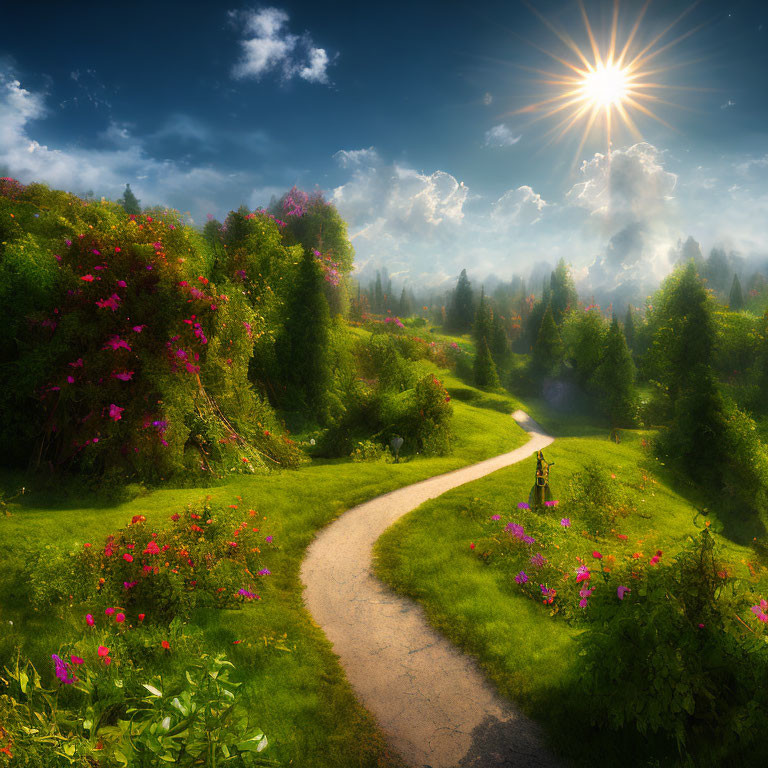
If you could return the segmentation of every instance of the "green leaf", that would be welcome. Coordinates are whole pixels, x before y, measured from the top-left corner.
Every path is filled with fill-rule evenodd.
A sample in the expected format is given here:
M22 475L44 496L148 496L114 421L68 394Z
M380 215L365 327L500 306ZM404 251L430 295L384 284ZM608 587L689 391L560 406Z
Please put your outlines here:
M19 682L22 693L26 694L29 678L25 671L21 670L19 674Z

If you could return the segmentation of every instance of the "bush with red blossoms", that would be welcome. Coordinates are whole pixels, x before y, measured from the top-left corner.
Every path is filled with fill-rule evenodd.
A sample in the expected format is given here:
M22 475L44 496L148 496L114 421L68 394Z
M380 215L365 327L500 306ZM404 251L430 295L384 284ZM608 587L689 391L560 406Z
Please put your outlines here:
M242 604L244 595L250 601L259 600L269 588L269 571L263 554L275 547L272 536L268 543L253 514L237 504L216 509L206 502L169 516L169 522L156 529L139 515L124 528L108 536L104 542L67 553L47 553L30 564L29 578L31 585L29 598L33 605L41 609L58 604L67 605L75 601L86 606L85 625L92 626L102 621L110 625L170 623L171 619L188 617L196 607L232 608Z

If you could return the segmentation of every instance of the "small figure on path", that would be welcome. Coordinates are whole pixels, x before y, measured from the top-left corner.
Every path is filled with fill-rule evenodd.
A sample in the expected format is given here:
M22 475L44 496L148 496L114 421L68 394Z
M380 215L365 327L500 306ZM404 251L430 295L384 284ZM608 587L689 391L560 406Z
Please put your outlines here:
M537 451L536 479L529 495L529 505L534 508L540 508L544 506L544 502L552 500L552 495L548 484L549 472L549 468L554 465L554 462L547 462L544 457L542 451Z

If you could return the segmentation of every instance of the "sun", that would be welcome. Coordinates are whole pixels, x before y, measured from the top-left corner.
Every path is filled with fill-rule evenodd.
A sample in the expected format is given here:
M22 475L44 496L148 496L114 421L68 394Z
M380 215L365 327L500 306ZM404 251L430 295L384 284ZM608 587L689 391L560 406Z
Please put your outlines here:
M611 29L599 43L581 0L577 0L589 45L582 49L568 32L557 27L527 2L528 7L564 44L566 52L554 53L527 41L563 67L559 72L531 69L543 77L537 82L553 93L550 97L507 114L513 115L530 114L533 121L557 117L558 121L544 136L553 141L559 140L573 130L583 126L581 140L576 153L578 157L588 137L601 128L604 132L607 150L610 154L612 132L615 126L625 127L638 140L643 139L635 120L640 115L651 118L672 129L655 111L661 105L682 107L680 101L668 101L660 95L671 89L697 90L660 82L656 79L672 67L664 66L662 54L697 30L691 29L669 41L665 40L669 33L695 5L690 6L671 23L646 43L638 42L642 35L641 23L651 0L646 0L623 41L619 40L619 0L614 0Z
M600 63L594 68L590 67L583 79L582 90L584 100L590 102L593 107L605 109L622 104L629 91L629 73L628 68L622 68L609 60L606 64Z

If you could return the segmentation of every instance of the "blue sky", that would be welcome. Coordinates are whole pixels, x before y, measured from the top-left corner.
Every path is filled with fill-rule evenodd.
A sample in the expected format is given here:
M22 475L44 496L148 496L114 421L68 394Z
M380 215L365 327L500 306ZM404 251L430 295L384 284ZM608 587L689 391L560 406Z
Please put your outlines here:
M750 258L768 257L768 88L768 7L762 2L655 2L646 10L634 42L638 49L688 10L656 48L687 34L653 61L662 70L650 78L668 87L654 92L679 106L652 105L666 125L638 114L639 135L614 130L610 159L603 131L593 130L579 151L580 132L572 131L554 144L545 136L557 119L535 121L518 110L555 93L531 69L564 70L542 48L572 61L574 55L523 1L421 3L279 3L272 5L210 3L77 3L77 13L57 2L6 7L0 41L0 167L24 181L41 180L57 187L116 198L128 181L144 204L166 204L189 212L196 222L241 205L258 206L293 185L323 188L348 220L363 276L380 266L414 283L450 281L465 266L477 277L529 272L534 264L566 258L582 280L611 283L637 274L662 275L674 258L678 241L693 235L705 252L719 244ZM588 51L588 40L577 2L532 1L540 15ZM613 2L584 0L601 49L607 43ZM645 2L620 3L618 41L624 40Z

